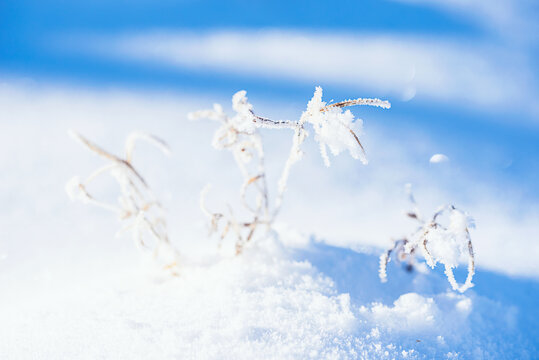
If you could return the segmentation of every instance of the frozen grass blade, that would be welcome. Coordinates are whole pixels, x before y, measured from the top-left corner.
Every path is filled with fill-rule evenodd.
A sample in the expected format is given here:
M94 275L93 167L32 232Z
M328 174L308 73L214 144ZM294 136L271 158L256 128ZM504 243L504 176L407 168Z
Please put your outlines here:
M134 241L138 248L150 250L154 259L161 263L162 268L174 275L178 275L178 259L179 255L170 242L167 233L164 210L158 201L145 180L132 164L133 153L137 140L141 139L147 141L161 149L166 154L170 150L164 141L152 135L141 133L133 133L128 136L125 146L127 158L123 159L105 150L76 132L70 131L69 134L92 152L110 162L95 171L83 181L78 177L73 178L66 184L66 190L72 200L80 200L85 203L95 205L117 213L120 219L126 224L119 233L131 230ZM108 174L114 178L120 187L121 194L117 204L109 203L99 200L88 191L88 187L99 175ZM149 239L153 240L154 245L150 245Z
M313 96L299 120L295 121L285 120L276 121L255 114L253 107L248 101L245 91L239 91L232 97L232 106L236 113L233 117L227 116L220 105L214 105L213 109L197 111L189 114L190 119L195 120L203 118L218 121L221 125L214 134L213 146L220 150L225 149L231 151L244 180L240 190L240 200L251 215L251 219L244 222L238 222L230 211L226 214L209 212L204 203L205 191L201 194L201 208L210 220L210 228L212 233L217 231L219 221L223 218L225 222L223 234L227 235L229 227L237 228L236 248L238 253L252 239L256 229L263 224L268 231L281 208L292 166L302 159L303 153L301 146L308 136L306 126L309 125L315 132L315 140L319 143L321 155L326 165L330 165L328 148L334 156L347 149L353 157L366 163L365 150L352 126L361 125L361 120L356 122L350 111L342 112L343 108L356 105L365 105L390 108L389 102L376 99L354 99L328 105L322 101L322 89L317 87ZM259 128L274 129L290 129L294 131L291 148L277 184L277 194L274 201L273 209L270 209L262 140L259 132ZM249 196L248 189L254 189ZM221 240L225 237L221 235Z
M415 252L420 249L428 265L433 269L438 262L444 264L445 272L452 289L461 293L474 286L472 282L475 271L475 261L473 247L469 230L474 226L473 221L467 214L450 205L440 207L428 221L423 220L419 212L409 183L406 188L411 202L415 208L406 215L419 222L421 226L406 239L396 241L391 249L383 253L380 257L379 277L382 282L387 282L387 265L391 258L391 253L395 252L398 260L408 259L408 266L412 266ZM460 254L468 257L468 273L464 283L460 286L454 277L453 268L457 267ZM449 220L449 226L443 226L439 219L448 214Z

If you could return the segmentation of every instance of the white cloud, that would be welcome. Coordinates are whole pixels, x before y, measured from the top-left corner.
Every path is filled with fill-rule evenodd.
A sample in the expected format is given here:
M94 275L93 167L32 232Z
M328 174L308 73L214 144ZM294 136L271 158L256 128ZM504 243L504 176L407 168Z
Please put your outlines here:
M306 33L294 31L277 31L265 30L244 32L234 31L220 31L207 33L159 32L93 39L86 43L86 51L97 51L103 56L112 56L127 60L149 61L168 66L205 71L210 71L305 82L311 84L335 84L352 88L367 89L383 96L393 96L404 100L437 101L455 106L471 106L496 109L511 108L522 108L533 113L537 111L534 99L536 93L530 80L532 71L523 58L502 48L497 48L484 44L471 43L468 39L443 39L389 35L380 35L324 33Z
M441 8L462 16L468 17L471 21L480 23L480 24L503 37L515 40L532 41L536 41L539 30L535 15L537 10L537 4L529 0L476 0L472 1L466 0L393 0L395 1L417 5L421 5Z

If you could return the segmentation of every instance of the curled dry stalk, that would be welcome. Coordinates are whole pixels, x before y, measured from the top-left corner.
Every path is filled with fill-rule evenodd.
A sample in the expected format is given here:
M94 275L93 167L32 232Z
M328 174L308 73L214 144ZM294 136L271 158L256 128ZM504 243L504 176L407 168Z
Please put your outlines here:
M231 152L244 180L240 190L240 199L244 208L250 213L250 220L238 222L230 206L227 213L218 213L210 211L205 204L205 198L210 189L208 185L201 193L200 205L202 210L210 220L210 233L218 232L220 223L225 222L220 234L221 241L232 231L236 237L236 253L241 253L245 244L252 239L256 231L260 226L268 223L269 214L268 193L264 161L264 152L261 137L250 120L252 116L251 106L248 102L244 92L239 92L233 96L233 106L237 113L235 117L229 118L223 111L222 106L215 104L213 110L204 110L189 114L190 119L207 118L220 122L222 126L214 133L213 146L217 149L221 150L225 149ZM253 193L249 200L248 192Z
M132 133L127 137L125 145L125 159L117 156L105 150L76 132L70 132L71 136L94 153L109 162L92 173L84 180L77 176L73 177L66 185L66 191L72 200L79 200L87 204L91 204L108 210L117 214L120 220L126 223L119 233L131 230L133 238L137 247L142 250L149 250L153 258L161 264L162 268L177 276L179 254L169 241L164 210L145 180L132 164L135 145L138 140L145 140L157 147L165 153L169 154L169 149L166 143L157 137L142 133ZM108 174L114 178L120 187L121 194L116 204L98 200L87 188L99 175Z
M395 241L392 247L380 256L379 276L382 282L387 282L387 265L391 258L391 254L395 253L398 261L408 260L408 268L413 265L414 257L420 248L428 265L433 269L438 262L444 264L445 273L452 288L461 293L474 286L472 282L475 271L475 261L473 247L469 229L474 227L473 220L465 213L459 210L452 205L446 205L439 208L430 219L425 220L420 213L411 190L409 183L407 189L413 209L405 214L410 218L421 224L409 237ZM468 256L468 270L465 282L461 286L456 281L453 270L458 264L458 259L462 253ZM448 214L450 225L444 226L439 219Z
M403 238L394 241L393 246L385 252L380 256L379 265L379 275L380 279L383 283L387 282L387 265L391 258L392 253L396 253L396 258L398 262L406 262L406 271L412 271L414 266L415 258L415 254L416 248L412 248L408 254L405 250L406 246L408 243L408 238Z
M221 123L213 138L213 146L220 150L225 149L231 151L244 179L240 192L240 198L244 207L250 214L250 221L237 221L230 209L228 213L218 213L208 210L204 200L210 188L206 187L201 194L201 208L210 220L210 233L218 232L220 220L224 220L224 225L219 236L222 241L232 229L236 235L236 254L241 253L244 245L252 239L255 232L260 226L270 229L281 207L292 166L302 159L303 153L301 146L309 134L306 127L309 123L315 134L315 139L319 144L322 157L326 166L330 166L328 148L334 156L347 149L352 157L367 163L364 149L357 134L362 125L362 121L355 118L349 110L343 112L342 108L358 105L365 105L390 108L389 102L376 99L367 99L361 98L328 104L322 100L322 88L317 87L313 96L299 120L295 121L283 120L276 121L256 115L247 99L245 90L233 95L232 102L236 115L232 117L227 116L220 105L215 104L213 109L194 112L189 114L190 119L207 118ZM259 128L276 129L293 129L292 145L277 185L277 194L272 210L270 206L264 159L264 152ZM246 196L251 189L251 197Z

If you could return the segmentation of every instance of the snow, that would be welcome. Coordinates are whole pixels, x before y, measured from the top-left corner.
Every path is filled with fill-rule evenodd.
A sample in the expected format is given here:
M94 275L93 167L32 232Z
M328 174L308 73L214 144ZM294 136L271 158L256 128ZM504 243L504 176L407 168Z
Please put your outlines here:
M441 275L402 275L415 277L412 287L390 282L392 289L386 292L377 281L374 257L312 243L308 248L295 253L269 239L266 243L245 252L243 257L228 257L211 263L186 266L180 277L163 282L153 280L130 258L110 259L98 269L83 274L81 264L69 264L74 275L68 276L61 267L49 266L50 272L46 279L30 279L34 296L39 294L39 300L24 296L19 284L15 293L8 294L0 311L2 317L0 353L7 359L33 358L96 358L195 358L199 359L246 358L276 359L283 358L407 358L441 357L452 351L459 358L481 357L493 358L501 354L511 354L519 358L533 358L533 339L517 329L518 312L474 293L460 295L437 288L444 280ZM353 270L356 282L343 289L314 265L340 267L339 271ZM338 261L358 256L363 257L343 267ZM359 292L370 292L371 296L362 296L351 287L360 287ZM322 265L318 256L331 258ZM88 260L85 266L95 263Z
M488 204L511 206L491 193L490 203L465 207L477 218L477 230L472 231L478 266L474 287L461 294L452 291L441 268L428 269L421 260L413 272L407 272L396 262L389 263L387 284L378 280L379 255L405 222L386 176L373 160L367 167L339 158L326 170L315 147L306 147L305 160L295 167L276 232L256 239L240 256L230 255L228 243L220 250L208 236L203 214L198 210L199 192L208 181L214 183L215 205L229 192L236 196L241 177L228 154L210 148L214 124L187 121L185 113L210 105L215 99L76 89L27 89L10 84L0 88L0 117L0 140L6 150L0 154L2 201L1 215L0 264L0 359L71 358L250 359L347 359L441 359L537 358L538 337L536 300L539 292L534 216L514 218L504 212L492 217ZM65 135L70 127L96 140L112 153L121 154L124 136L137 128L161 136L171 145L171 158L163 158L157 149L141 144L133 159L167 209L171 240L181 253L180 275L173 278L154 271L152 260L139 253L127 236L113 237L121 224L105 210L70 202L63 186L74 174L86 174L103 163ZM119 190L103 179L94 185L102 198L116 199ZM390 154L400 164L417 175L425 171L403 160L407 143ZM289 150L289 136L285 136L283 151L268 159L268 167L278 169ZM458 233L469 224L469 219L461 212L448 219L449 226ZM366 178L360 182L338 182L330 175L351 179L352 166ZM418 199L443 197L440 192L415 190ZM365 140L379 136L365 119ZM375 139L367 147L374 160L379 149ZM459 265L454 274L464 279L466 268ZM504 240L514 230L510 245ZM226 95L218 102L227 103ZM354 207L367 202L368 207Z
M430 158L429 162L434 164L441 163L449 161L449 159L446 155L442 154L435 154Z

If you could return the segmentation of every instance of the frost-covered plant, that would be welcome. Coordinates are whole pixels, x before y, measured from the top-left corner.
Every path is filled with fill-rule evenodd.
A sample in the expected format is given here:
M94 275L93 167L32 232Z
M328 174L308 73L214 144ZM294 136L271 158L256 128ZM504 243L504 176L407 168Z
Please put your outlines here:
M159 148L165 153L169 154L169 149L166 143L157 137L142 133L132 133L127 137L125 145L125 158L119 157L104 150L78 133L70 132L71 136L97 155L107 160L109 163L99 168L83 180L78 176L73 177L66 185L66 190L72 201L79 200L86 204L92 204L116 213L121 221L127 224L119 233L130 230L137 247L142 250L149 250L154 258L166 269L176 276L178 263L178 253L169 241L165 218L165 212L145 180L132 164L133 152L137 140L145 140ZM114 178L120 187L120 194L117 205L96 199L87 188L99 175L108 174Z
M259 225L269 224L269 216L268 193L265 175L264 154L261 138L256 126L252 119L254 115L252 111L252 105L248 103L245 91L241 91L232 96L233 108L236 112L236 116L232 117L227 116L220 105L215 104L213 110L204 110L189 114L190 119L207 118L220 122L221 126L215 132L212 145L217 149L221 150L225 149L231 152L244 180L240 192L240 196L243 206L253 215L249 221L237 221L230 207L228 214L210 212L205 205L205 198L210 189L209 185L202 191L200 205L204 213L211 219L211 232L217 232L220 220L226 220L220 235L222 241L230 231L234 232L237 238L236 245L236 252L240 254L245 243L250 241ZM247 192L253 188L254 193L254 202L247 199Z
M367 161L364 149L357 135L362 127L362 119L356 119L349 110L343 111L343 108L356 105L366 105L389 108L389 102L378 99L361 98L328 104L322 100L322 87L317 87L305 110L298 121L276 121L256 115L253 110L253 106L248 102L245 91L238 91L232 98L233 110L237 113L231 117L227 116L220 105L215 104L213 109L194 112L189 114L190 119L208 118L222 123L213 136L213 146L218 150L226 149L231 151L244 179L240 194L243 205L251 214L251 219L247 221L236 221L231 208L227 214L210 212L205 205L205 197L208 191L208 186L201 193L201 208L210 219L212 232L218 231L220 219L225 219L225 224L220 235L222 241L232 228L237 237L236 252L240 253L245 243L251 240L256 229L262 224L269 229L280 209L292 166L303 158L301 147L308 135L307 124L313 129L325 166L330 166L329 150L335 156L347 150L353 158L361 160L365 165ZM264 161L264 152L259 128L278 129L290 129L294 131L291 149L278 182L276 199L272 209L270 208ZM246 195L249 188L254 188L254 194L249 202Z
M410 267L413 263L414 257L420 248L428 265L433 269L438 262L445 265L445 273L452 288L462 293L473 286L472 280L475 270L473 248L469 230L474 227L473 219L465 213L451 205L446 205L439 208L430 219L426 219L421 216L409 184L407 188L410 200L414 207L411 211L407 212L408 217L417 221L421 224L410 236L396 241L391 249L381 255L380 260L379 276L382 282L387 282L387 265L391 258L391 254L395 253L397 260L402 261L407 260ZM468 255L468 273L464 284L459 285L454 277L453 268L457 267L461 255ZM447 225L443 225L441 219L445 216L447 217L446 221Z

